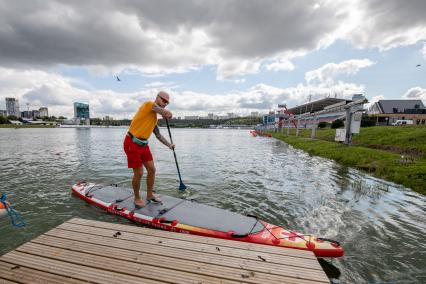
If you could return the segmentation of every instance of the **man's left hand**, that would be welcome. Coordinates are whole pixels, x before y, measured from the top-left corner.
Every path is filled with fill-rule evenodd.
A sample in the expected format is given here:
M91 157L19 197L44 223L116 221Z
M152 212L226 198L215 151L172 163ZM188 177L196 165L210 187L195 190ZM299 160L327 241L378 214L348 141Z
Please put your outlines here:
M166 110L164 110L164 113L162 115L163 118L167 119L171 119L172 117L172 113L170 111Z
M176 149L175 148L175 144L170 144L169 148L172 150Z

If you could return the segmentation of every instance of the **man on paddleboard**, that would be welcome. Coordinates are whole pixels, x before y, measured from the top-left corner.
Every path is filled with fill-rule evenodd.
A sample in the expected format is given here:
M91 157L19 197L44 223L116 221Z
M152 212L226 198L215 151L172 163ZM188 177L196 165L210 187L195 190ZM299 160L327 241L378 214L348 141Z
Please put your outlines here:
M158 140L171 149L174 149L175 145L168 142L160 133L157 123L157 114L160 114L164 119L172 119L172 113L164 108L169 104L170 95L167 92L161 91L157 95L154 101L147 101L143 103L133 118L124 140L124 150L127 156L128 165L133 171L132 185L134 193L134 199L135 207L138 208L145 206L145 203L142 199L139 192L141 180L143 173L143 165L147 171L147 202L155 203L159 203L162 201L152 193L155 179L155 168L153 158L148 143L148 139L153 132Z

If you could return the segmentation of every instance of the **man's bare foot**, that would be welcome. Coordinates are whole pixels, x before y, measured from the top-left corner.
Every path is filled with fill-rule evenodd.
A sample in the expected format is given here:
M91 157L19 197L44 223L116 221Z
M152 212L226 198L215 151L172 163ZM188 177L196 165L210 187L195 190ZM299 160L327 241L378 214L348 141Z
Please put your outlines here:
M141 208L145 206L145 202L141 199L139 200L135 200L134 202L135 208L139 208L137 209Z
M160 203L162 202L160 198L153 195L149 197L147 197L147 202L150 203Z

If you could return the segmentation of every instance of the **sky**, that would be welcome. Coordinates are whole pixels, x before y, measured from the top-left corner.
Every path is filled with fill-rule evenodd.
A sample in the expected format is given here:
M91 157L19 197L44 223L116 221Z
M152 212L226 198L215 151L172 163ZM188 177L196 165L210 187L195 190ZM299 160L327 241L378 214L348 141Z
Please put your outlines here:
M251 112L265 113L283 103L290 107L326 97L351 98L353 94L363 94L371 103L380 99L421 99L426 104L426 0L368 0L297 1L291 0L237 0L195 1L156 0L88 1L0 0L0 109L5 109L5 97L19 98L21 110L34 109L44 106L49 108L49 115L73 117L73 102L89 102L91 117L131 118L144 101L153 99L160 90L169 92L171 96L169 108L175 117L179 116L235 113L248 116Z

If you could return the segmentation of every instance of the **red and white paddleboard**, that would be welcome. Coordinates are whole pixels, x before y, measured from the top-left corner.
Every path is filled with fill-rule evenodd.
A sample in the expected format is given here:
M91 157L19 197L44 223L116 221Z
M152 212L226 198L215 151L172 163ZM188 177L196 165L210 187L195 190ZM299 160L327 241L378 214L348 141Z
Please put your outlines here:
M225 210L197 203L196 201L176 198L164 195L160 196L162 200L161 204L150 203L139 209L135 208L133 198L133 189L111 185L104 185L84 182L80 182L72 186L72 192L78 197L107 211L155 228L182 233L213 237L240 241L270 245L303 250L313 251L317 257L340 257L344 255L343 249L338 242L326 239L317 238L311 235L305 235L279 227L257 219L255 216L245 216Z

